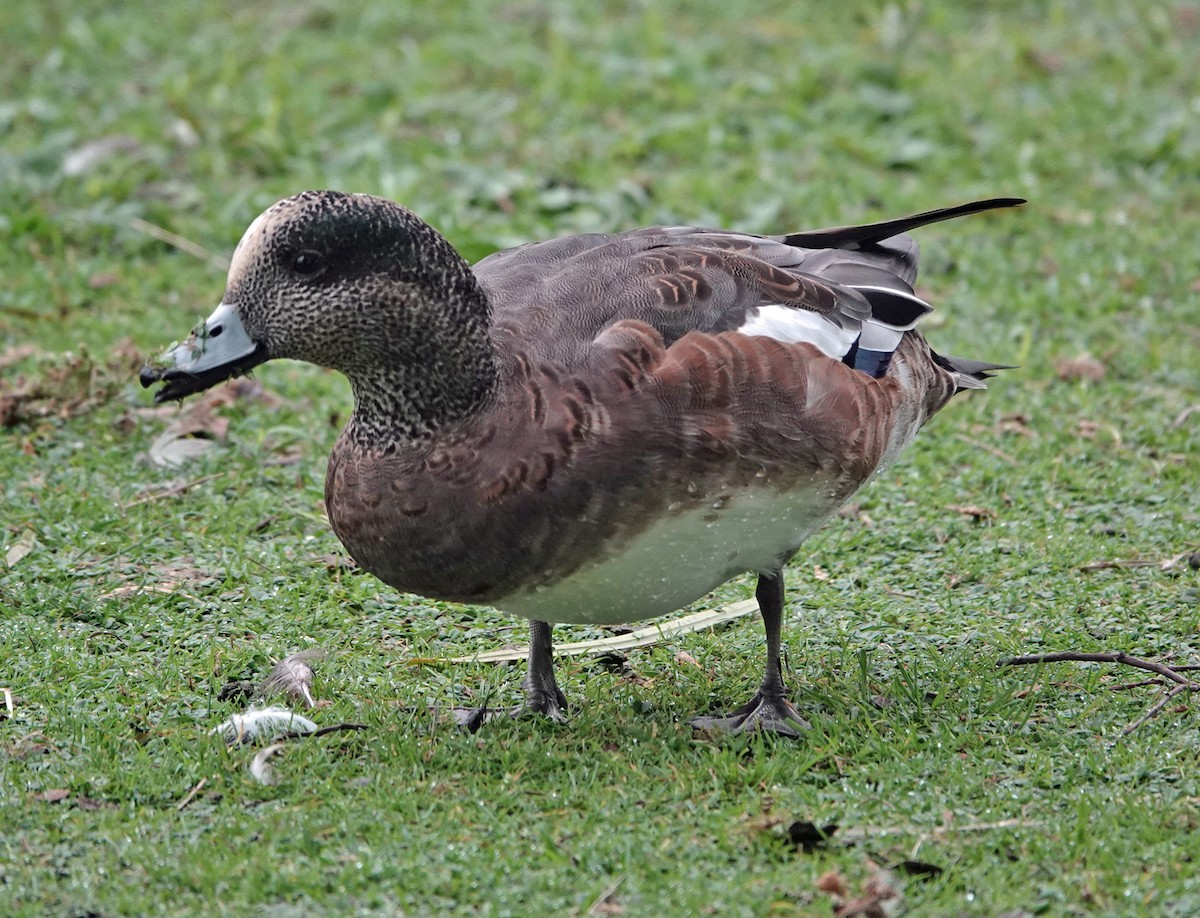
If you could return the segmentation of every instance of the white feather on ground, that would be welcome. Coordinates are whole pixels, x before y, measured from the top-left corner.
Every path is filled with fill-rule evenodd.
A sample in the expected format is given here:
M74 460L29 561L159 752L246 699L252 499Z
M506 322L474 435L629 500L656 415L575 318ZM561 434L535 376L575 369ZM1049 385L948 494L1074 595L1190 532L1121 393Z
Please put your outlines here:
M310 661L320 660L326 656L325 651L315 648L293 654L279 661L257 691L261 695L280 693L297 700L302 700L310 709L317 705L311 690L314 674Z
M282 742L278 742L265 747L254 756L249 767L252 777L261 784L270 786L278 783L279 779L274 768L269 764L269 759L282 750L286 744Z
M252 707L243 713L231 715L227 720L211 730L209 734L219 734L231 745L251 742L265 736L272 736L287 732L302 733L310 733L319 729L314 722L281 706L272 706L260 709Z

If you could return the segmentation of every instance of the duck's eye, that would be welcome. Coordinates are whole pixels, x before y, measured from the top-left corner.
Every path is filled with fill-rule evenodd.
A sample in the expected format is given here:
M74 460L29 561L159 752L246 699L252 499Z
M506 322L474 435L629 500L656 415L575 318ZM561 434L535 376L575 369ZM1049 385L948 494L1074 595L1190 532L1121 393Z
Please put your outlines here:
M303 277L314 277L323 271L326 265L323 255L315 250L300 250L293 255L290 262L290 268L292 272Z

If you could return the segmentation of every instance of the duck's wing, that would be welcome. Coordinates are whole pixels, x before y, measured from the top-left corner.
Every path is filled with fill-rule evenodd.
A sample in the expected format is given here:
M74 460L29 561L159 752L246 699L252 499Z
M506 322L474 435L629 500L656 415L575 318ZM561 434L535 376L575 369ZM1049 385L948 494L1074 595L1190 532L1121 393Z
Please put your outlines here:
M651 325L668 345L690 332L740 331L792 343L806 341L835 359L853 360L868 328L875 351L886 352L931 308L912 293L918 246L905 232L921 225L1019 202L1007 197L946 208L887 222L767 237L694 227L655 227L621 234L566 237L496 253L475 265L475 273L491 299L497 330L513 335L544 358L569 365L584 355L597 336L618 321L635 320ZM864 369L882 371L877 360L864 353Z
M518 334L525 348L536 347L544 357L572 362L598 335L618 321L641 321L658 331L668 345L691 331L714 332L735 330L751 322L769 305L800 314L818 328L827 327L830 334L853 337L871 309L861 295L802 271L803 251L778 240L690 227L657 227L609 236L578 236L525 246L490 256L474 268L491 301L496 326Z

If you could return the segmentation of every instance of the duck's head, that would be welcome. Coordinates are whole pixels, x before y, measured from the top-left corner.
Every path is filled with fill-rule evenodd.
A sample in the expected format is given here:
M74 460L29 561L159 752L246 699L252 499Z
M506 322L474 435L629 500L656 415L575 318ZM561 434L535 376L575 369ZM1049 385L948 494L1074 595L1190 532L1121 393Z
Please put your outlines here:
M224 295L213 313L192 331L191 336L142 368L140 379L145 388L162 381L155 402L182 399L275 358L297 359L342 371L350 378L357 394L384 384L399 390L420 389L436 371L438 361L487 360L487 354L456 354L470 339L487 340L488 304L469 267L443 237L409 211L380 197L311 190L278 202L252 222L233 253ZM437 400L455 397L453 392L441 391Z

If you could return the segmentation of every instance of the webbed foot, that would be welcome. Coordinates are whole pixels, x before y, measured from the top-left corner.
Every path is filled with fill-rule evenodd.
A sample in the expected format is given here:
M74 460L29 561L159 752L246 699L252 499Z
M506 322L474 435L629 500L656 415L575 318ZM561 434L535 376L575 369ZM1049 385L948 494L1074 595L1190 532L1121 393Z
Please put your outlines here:
M799 715L789 701L781 696L766 696L760 691L747 703L737 708L727 716L705 716L695 718L689 722L695 730L734 734L749 733L760 730L790 737L801 737L802 731L812 728L810 724Z
M781 625L784 600L784 587L781 571L760 573L756 589L756 595L765 629L767 648L767 658L764 677L759 690L751 700L724 716L708 716L695 718L690 723L697 730L728 733L749 733L759 730L791 737L801 737L801 731L810 729L811 725L801 717L785 696L780 660Z
M473 733L479 730L485 723L498 717L522 717L532 715L544 716L557 723L566 723L567 700L557 685L553 671L551 626L546 622L531 621L531 639L527 672L522 682L526 695L525 703L507 710L480 708L452 708L451 713L456 723Z

